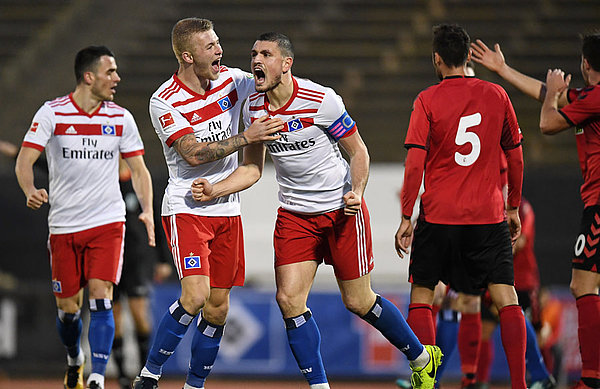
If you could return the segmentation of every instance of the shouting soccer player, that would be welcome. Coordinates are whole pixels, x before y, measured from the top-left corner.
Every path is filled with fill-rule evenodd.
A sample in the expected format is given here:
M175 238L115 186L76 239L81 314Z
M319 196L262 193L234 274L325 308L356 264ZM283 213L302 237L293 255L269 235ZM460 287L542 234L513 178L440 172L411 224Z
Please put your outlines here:
M325 262L333 267L344 304L351 311L379 330L389 341L408 357L413 372L411 378L414 388L432 388L443 355L437 346L422 346L395 305L371 290L370 273L374 266L373 261L369 214L363 198L369 171L369 153L359 134L355 123L346 111L341 98L332 90L308 80L292 76L291 70L294 59L293 48L288 36L272 32L259 35L251 51L251 66L254 73L256 92L250 96L244 108L244 123L247 128L265 116L280 118L286 123L279 139L245 148L243 165L223 181L202 178L195 180L192 190L195 200L210 201L249 187L261 177L266 149L273 159L277 175L280 202L274 234L276 298L285 322L289 344L300 369L312 389L324 389L329 387L320 352L320 333L313 315L306 303L319 264ZM350 164L341 156L338 144L349 154Z

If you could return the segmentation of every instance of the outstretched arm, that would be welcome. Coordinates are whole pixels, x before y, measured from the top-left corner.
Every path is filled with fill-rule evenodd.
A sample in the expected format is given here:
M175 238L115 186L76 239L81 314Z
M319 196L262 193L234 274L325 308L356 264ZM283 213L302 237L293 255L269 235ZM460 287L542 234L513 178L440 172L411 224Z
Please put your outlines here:
M19 184L27 199L26 206L37 211L43 204L48 202L48 194L45 188L39 189L35 187L34 180L33 166L36 160L40 157L41 151L28 147L22 147L17 157L15 171L17 178Z
M540 114L540 129L542 133L550 135L555 134L571 127L571 124L558 112L560 98L568 88L571 77L571 75L565 76L563 71L559 69L552 70L548 70L546 82L547 87L547 91Z
M138 216L139 220L143 222L146 228L149 246L153 247L156 245L155 238L155 231L153 211L153 193L151 176L146 166L142 155L137 155L125 159L132 174L131 178L133 187L143 212Z
M243 162L236 170L223 180L213 184L209 182L204 178L196 178L192 184L191 190L194 200L199 201L208 201L237 192L247 189L259 180L262 175L266 150L262 142L248 146L244 150Z
M481 64L488 69L496 73L505 80L518 89L527 95L543 103L546 94L546 83L526 75L509 66L506 62L504 56L498 43L494 44L494 50L490 49L484 42L478 39L471 46L472 50L472 58L474 62ZM568 103L566 93L562 93L559 98L558 103L561 108Z
M360 209L365 188L368 180L370 159L368 150L357 130L351 135L339 140L340 144L348 154L350 158L350 170L352 185L352 190L344 194L343 198L346 205L343 212L347 215L355 215Z
M246 131L226 139L210 142L198 142L194 134L187 134L176 140L173 144L174 149L191 165L195 166L221 159L248 145L269 140L276 140L281 136L276 133L283 129L283 122L278 118L269 119L266 115L258 119L248 127Z

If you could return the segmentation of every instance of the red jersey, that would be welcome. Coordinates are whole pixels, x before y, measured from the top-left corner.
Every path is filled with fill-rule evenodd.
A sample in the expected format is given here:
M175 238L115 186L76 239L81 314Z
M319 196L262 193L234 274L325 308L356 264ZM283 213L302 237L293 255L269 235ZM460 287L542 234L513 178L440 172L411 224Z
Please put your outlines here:
M583 183L580 190L582 199L585 207L600 204L600 85L583 88L573 89L569 89L567 96L569 104L561 109L559 111L569 124L576 127L576 140L580 164L584 182Z
M539 288L540 283L539 276L539 272L536 259L534 252L535 226L535 217L532 206L526 199L522 198L521 205L519 209L519 215L521 222L521 233L526 239L525 244L514 256L513 260L514 270L514 277L515 289L518 291L530 291Z
M431 223L458 225L499 223L505 219L505 205L501 188L501 153L520 147L522 138L514 110L506 92L498 85L472 77L452 76L421 92L415 101L404 146L409 149L414 147L426 150L424 173L424 192L421 197L420 217ZM413 194L408 193L403 200L403 207L409 204ZM402 190L413 192L419 188L409 188L405 185Z

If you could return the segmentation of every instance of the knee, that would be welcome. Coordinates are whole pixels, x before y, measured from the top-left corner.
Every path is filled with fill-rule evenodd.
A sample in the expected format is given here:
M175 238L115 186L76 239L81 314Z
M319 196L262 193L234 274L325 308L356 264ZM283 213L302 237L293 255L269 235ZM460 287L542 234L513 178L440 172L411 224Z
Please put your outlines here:
M361 317L367 314L369 310L373 305L376 297L374 296L368 296L373 297L372 301L362 296L343 296L343 302L347 310Z
M68 314L74 314L80 310L81 306L79 305L77 300L73 298L68 298L64 299L57 299L57 308Z
M284 290L279 289L276 294L276 300L279 307L284 317L292 317L297 316L305 312L307 309L303 300L294 294L288 293Z
M225 324L229 308L229 304L228 300L218 302L214 302L210 299L204 307L202 316L210 323L217 325L221 325Z
M570 283L570 288L571 294L575 297L573 298L578 298L582 296L583 295L587 294L585 288L583 288L581 284L572 279Z
M180 303L187 313L194 315L197 315L200 311L205 305L207 301L207 296L203 294L193 293L183 291L180 299Z

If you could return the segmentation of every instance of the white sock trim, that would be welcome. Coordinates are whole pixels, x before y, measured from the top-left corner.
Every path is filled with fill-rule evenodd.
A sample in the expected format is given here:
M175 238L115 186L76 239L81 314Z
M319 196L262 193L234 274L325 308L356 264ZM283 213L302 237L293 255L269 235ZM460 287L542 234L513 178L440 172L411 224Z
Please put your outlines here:
M158 381L159 380L161 376L152 373L144 366L142 370L141 371L140 376L152 378Z
M184 385L183 389L204 389L204 385L203 387L195 387L190 385L186 382Z
M75 358L70 357L67 353L67 365L70 366L79 366L83 365L85 360L85 356L82 349L80 347L78 356Z
M97 373L91 373L87 381L87 387L92 381L96 381L100 386L100 388L104 389L104 384L105 378L104 376Z
M423 347L423 351L422 352L415 360L409 361L410 366L413 368L421 369L425 367L429 362L430 358L430 356L425 347Z
M328 383L320 383L318 384L314 384L310 385L310 389L330 389L330 387Z

